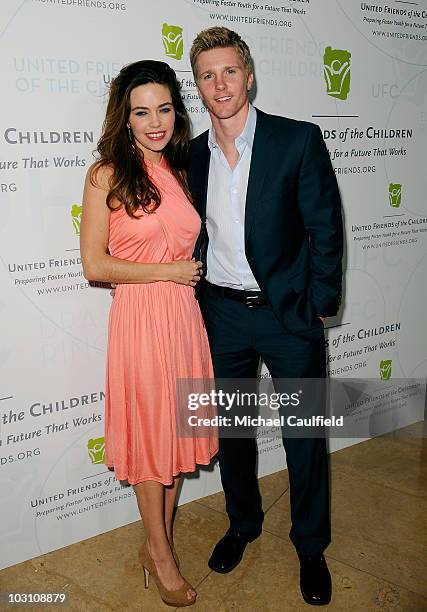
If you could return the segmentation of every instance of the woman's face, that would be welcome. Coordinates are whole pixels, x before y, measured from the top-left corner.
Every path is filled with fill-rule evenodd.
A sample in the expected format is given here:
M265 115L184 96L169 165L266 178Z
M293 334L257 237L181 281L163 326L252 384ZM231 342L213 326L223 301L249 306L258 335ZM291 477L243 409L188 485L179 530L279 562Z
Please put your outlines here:
M132 90L130 96L130 103L131 109L128 121L137 146L143 153L145 158L156 163L160 162L161 153L170 140L173 134L175 121L175 111L172 102L171 94L167 86L153 83L148 83L137 87Z

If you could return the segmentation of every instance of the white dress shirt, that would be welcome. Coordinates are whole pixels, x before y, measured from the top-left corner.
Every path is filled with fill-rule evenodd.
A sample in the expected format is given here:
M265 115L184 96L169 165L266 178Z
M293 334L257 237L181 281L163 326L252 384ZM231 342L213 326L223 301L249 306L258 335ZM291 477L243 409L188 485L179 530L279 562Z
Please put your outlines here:
M207 254L207 280L213 284L243 290L260 290L246 259L245 250L244 226L245 222L245 204L256 122L256 109L250 104L246 124L241 134L234 140L239 156L235 168L231 168L224 154L217 143L213 127L209 129L208 144L211 153L208 184L206 225L209 238Z

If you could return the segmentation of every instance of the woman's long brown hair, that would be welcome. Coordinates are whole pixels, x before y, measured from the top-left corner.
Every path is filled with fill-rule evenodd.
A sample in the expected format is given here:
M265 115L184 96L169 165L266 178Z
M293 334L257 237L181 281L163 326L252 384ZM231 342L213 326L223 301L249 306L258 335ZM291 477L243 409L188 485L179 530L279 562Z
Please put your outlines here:
M136 212L141 209L147 213L155 212L161 202L161 195L157 187L150 178L145 165L142 151L137 147L133 137L127 127L130 111L130 93L136 87L149 83L154 83L167 86L170 92L175 113L175 125L172 137L162 152L171 171L187 196L191 200L187 182L186 173L190 127L188 116L180 94L180 87L174 71L167 63L153 60L143 60L125 66L112 81L105 119L103 124L102 133L97 146L99 157L92 170L91 179L92 184L96 184L97 171L103 167L112 167L106 204L112 210L117 208L117 201L121 203L129 216L136 217Z

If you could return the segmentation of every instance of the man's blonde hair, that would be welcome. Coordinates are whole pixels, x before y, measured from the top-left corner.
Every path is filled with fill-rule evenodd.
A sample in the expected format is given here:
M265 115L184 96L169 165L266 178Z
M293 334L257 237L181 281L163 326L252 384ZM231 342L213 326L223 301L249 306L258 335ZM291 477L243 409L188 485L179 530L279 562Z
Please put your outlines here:
M234 47L238 53L247 71L247 75L253 73L254 67L249 47L239 34L225 27L211 27L200 32L194 40L190 52L190 61L195 79L197 80L196 65L198 56L204 51L219 48Z

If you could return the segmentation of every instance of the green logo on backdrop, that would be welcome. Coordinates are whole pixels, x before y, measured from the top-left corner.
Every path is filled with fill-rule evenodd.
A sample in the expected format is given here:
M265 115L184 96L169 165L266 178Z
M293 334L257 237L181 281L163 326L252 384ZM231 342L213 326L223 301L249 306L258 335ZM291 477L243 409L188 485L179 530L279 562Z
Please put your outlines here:
M95 464L100 464L104 463L105 451L105 438L103 437L93 439L89 439L87 445L88 453L92 463Z
M80 228L82 209L83 207L76 204L73 204L71 208L71 213L73 226L75 230L77 236L81 235L80 234Z
M383 380L388 380L391 378L392 370L392 360L381 360L380 365L380 378Z
M162 32L162 39L165 52L166 56L178 60L182 59L183 51L183 30L181 27L174 25L168 25L167 23L163 23Z
M390 183L389 188L389 203L391 207L395 207L396 208L400 207L401 201L401 195L402 185L400 184L396 184Z
M342 100L346 100L350 90L350 61L351 53L345 50L333 49L330 47L326 47L324 53L324 74L326 85L328 95Z

